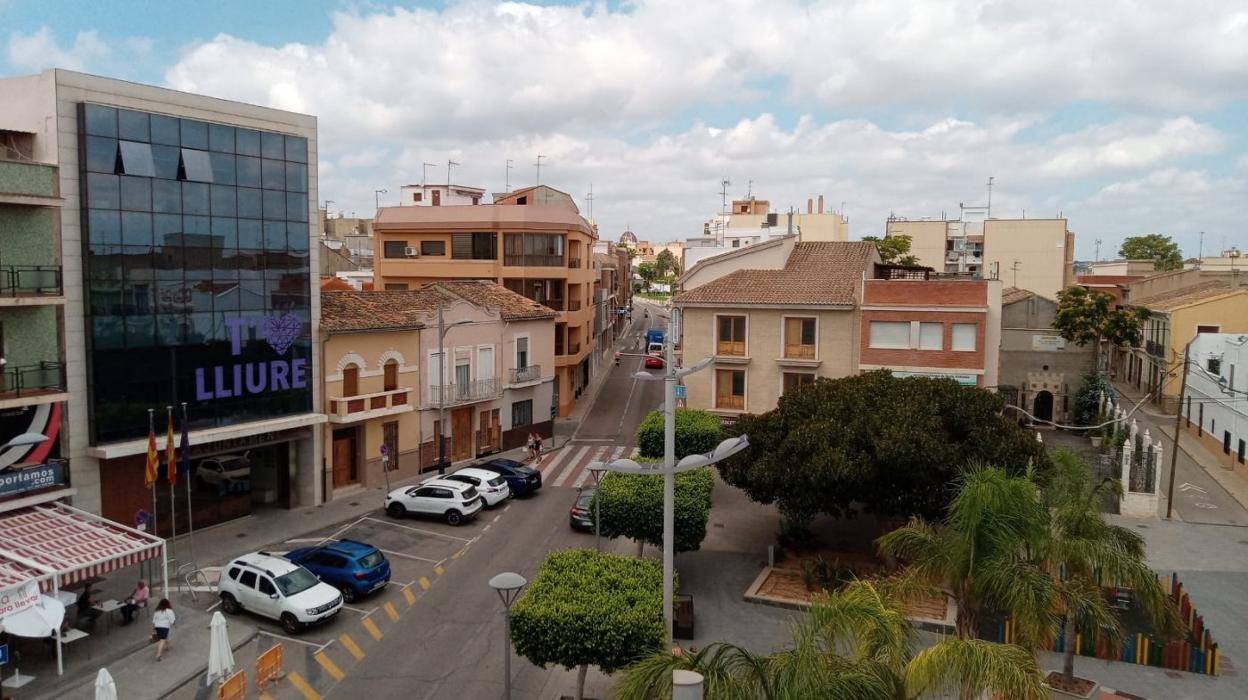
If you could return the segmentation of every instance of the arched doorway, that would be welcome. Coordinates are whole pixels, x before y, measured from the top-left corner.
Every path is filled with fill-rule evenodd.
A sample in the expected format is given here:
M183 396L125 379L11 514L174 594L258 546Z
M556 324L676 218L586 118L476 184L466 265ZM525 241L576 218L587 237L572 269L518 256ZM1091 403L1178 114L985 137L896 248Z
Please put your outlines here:
M1034 399L1032 414L1038 419L1046 421L1053 421L1053 408L1054 398L1051 392L1045 390L1037 393Z

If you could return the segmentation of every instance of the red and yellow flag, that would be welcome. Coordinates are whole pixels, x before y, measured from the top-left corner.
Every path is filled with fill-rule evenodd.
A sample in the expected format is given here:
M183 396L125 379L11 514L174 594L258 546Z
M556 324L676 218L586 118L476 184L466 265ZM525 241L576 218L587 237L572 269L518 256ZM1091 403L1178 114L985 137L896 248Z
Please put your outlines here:
M171 408L168 413L167 422L166 445L165 449L168 480L171 486L176 486L178 468L177 470L174 436L174 428L172 418Z
M158 471L159 461L156 441L153 428L149 425L148 447L145 474L145 487L152 488L158 479Z

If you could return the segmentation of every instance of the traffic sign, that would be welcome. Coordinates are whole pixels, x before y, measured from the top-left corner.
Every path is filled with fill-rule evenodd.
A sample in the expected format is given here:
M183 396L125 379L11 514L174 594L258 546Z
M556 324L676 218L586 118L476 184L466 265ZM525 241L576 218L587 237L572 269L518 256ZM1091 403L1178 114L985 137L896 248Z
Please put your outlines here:
M675 386L675 399L686 399L686 386L679 384Z
M9 659L9 650L7 644L0 644L0 665L4 665L8 663Z

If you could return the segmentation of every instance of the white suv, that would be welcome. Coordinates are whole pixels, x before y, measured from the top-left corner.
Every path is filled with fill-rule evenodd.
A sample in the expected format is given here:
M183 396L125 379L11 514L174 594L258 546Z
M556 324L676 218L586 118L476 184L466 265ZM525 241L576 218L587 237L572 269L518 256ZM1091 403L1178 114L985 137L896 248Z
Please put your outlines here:
M321 581L307 569L287 559L263 552L239 556L227 566L217 586L223 609L228 615L244 610L280 621L285 631L290 634L296 634L308 626L322 622L336 615L342 608L343 600L339 590Z
M443 519L452 526L460 525L464 520L475 517L484 507L482 499L473 485L467 483L441 478L435 478L418 485L396 489L387 496L385 503L386 513L392 517L400 518L410 514L438 517Z
M485 502L485 507L492 507L506 500L511 497L511 492L504 478L495 472L469 467L465 467L443 477L433 477L422 482L423 485L440 478L452 481L457 481L474 486Z

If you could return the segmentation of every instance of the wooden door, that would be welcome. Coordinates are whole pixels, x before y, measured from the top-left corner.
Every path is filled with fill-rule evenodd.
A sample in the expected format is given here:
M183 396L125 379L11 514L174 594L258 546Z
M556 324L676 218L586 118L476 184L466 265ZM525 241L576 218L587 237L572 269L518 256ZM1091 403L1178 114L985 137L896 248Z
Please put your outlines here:
M333 436L333 466L332 470L333 480L333 486L337 488L356 483L358 479L358 472L356 460L357 450L356 428L334 430Z
M471 407L452 410L452 461L458 461L472 458L473 428L473 409Z

